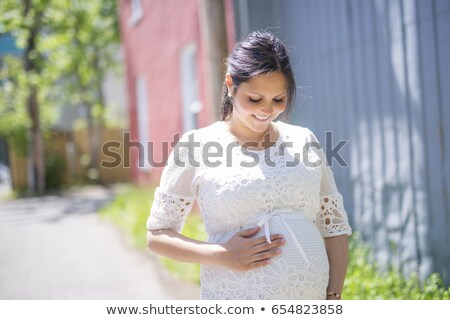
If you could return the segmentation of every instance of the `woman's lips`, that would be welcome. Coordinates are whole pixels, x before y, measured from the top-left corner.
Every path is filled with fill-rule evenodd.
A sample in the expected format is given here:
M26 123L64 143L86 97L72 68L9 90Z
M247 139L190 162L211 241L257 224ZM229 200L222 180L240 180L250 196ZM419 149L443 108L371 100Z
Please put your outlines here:
M266 122L269 118L270 120L270 116L265 117L261 117L254 115L252 116L257 120L261 122Z

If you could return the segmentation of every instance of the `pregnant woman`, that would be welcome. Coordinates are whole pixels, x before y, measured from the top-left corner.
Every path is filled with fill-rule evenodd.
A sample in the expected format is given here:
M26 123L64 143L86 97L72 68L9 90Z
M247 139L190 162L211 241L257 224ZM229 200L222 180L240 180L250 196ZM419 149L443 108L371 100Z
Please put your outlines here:
M280 40L268 32L254 32L236 44L228 58L221 111L223 119L203 128L186 132L171 153L155 193L147 228L148 247L154 252L183 262L201 263L201 299L340 299L346 273L348 253L348 236L351 232L341 196L336 187L331 170L327 165L323 151L313 133L307 128L288 124L277 119L282 114L286 117L291 111L296 90L294 77L285 48ZM198 203L209 238L207 243L188 238L180 234L186 217L195 201Z

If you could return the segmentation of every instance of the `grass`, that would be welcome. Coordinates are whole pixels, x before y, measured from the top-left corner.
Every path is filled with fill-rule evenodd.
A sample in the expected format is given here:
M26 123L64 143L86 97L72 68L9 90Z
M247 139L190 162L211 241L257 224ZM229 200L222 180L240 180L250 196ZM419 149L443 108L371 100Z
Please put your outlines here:
M378 299L390 300L397 299L433 299L437 300L450 299L450 288L445 288L440 275L436 273L429 276L422 284L415 273L405 277L398 269L391 267L386 271L382 271L376 264L369 245L363 243L356 233L350 239L350 256L343 297L349 299L373 300ZM110 204L100 210L102 216L112 221L124 230L130 242L140 248L146 248L146 232L145 223L148 217L153 197L154 189L141 189L130 186L123 192ZM199 284L200 265L196 264L181 263L167 258L161 257L162 264L176 277ZM205 241L207 238L200 215L194 212L188 215L182 235L199 240Z
M153 200L153 189L142 189L130 186L125 188L116 198L113 202L107 205L100 210L100 215L105 218L111 221L125 231L125 234L129 242L133 245L140 248L146 248L146 233L145 222L148 217L151 204Z
M18 192L12 190L0 195L0 202L5 201L13 200L18 198L19 196Z
M106 219L111 221L125 231L126 237L131 244L139 248L146 249L146 231L145 224L149 215L151 204L153 200L154 189L146 189L129 186L111 203L100 210L100 215ZM164 257L160 257L161 262L170 272L178 278L199 284L200 264L183 263ZM203 226L202 219L198 213L192 212L187 217L182 234L186 236L197 240L206 241L207 236Z
M378 266L374 259L370 246L359 240L358 234L354 234L350 239L349 254L349 262L343 295L347 299L374 300L380 299L387 300L437 300L450 299L450 287L445 289L441 276L437 273L431 274L422 284L417 274L412 273L405 277L398 268L391 266L384 271Z

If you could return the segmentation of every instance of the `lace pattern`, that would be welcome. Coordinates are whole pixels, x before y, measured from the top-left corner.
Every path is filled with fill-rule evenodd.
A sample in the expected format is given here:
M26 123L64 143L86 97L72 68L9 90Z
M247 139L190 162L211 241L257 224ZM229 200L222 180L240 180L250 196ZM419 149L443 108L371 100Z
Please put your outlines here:
M185 197L175 196L162 192L159 187L155 192L153 204L151 210L150 216L147 221L147 230L169 228L181 232L187 215L190 211L193 205L194 199L190 197Z
M202 146L211 141L220 143L231 159L221 159L216 157L213 161L224 160L217 166L206 165L202 158L202 149L198 147L189 155L186 147L179 150L180 159L194 160L199 166L187 165L183 167L177 166L172 154L169 158L161 178L160 186L155 193L155 198L147 224L148 229L171 228L180 232L194 199L198 202L210 243L224 243L236 232L255 225L261 214L287 209L297 216L287 217L291 231L276 217L267 222L271 233L282 233L288 238L281 254L267 266L246 272L235 272L220 266L201 266L201 299L325 299L329 268L323 237L351 234L341 196L337 190L331 170L327 165L322 149L310 149L303 153L305 144L318 141L309 129L280 122L276 122L281 134L275 145L261 152L245 152L240 146L228 148L232 142L225 124L219 121L210 126L184 134L180 141L191 143L195 141ZM309 162L321 164L313 166L305 164L304 156L308 157ZM280 146L284 142L290 143L281 152ZM194 139L189 139L188 135L194 135Z
M347 217L343 204L343 200L341 194L332 194L334 195L322 196L321 199L320 209L317 216L316 224L322 236L322 237L326 237L335 236L343 234L351 234L351 229L348 224Z
M201 280L201 299L212 300L252 300L256 299L265 300L272 300L291 299L295 300L316 299L325 299L329 275L329 265L326 255L311 257L311 265L307 268L295 266L282 259L273 261L269 266L244 272L236 272L230 271L220 272L218 269L202 267Z
M201 279L201 299L324 299L328 281L329 265L325 247L321 236L315 225L300 211L281 213L282 217L277 214L268 221L271 233L281 233L285 235L286 243L282 249L282 254L272 259L270 264L264 267L242 272L230 270L220 266L202 266ZM222 243L228 240L236 231L232 231L220 237L213 237L209 242ZM287 232L286 225L283 220L288 223L290 229L294 232ZM297 241L300 245L305 254L300 254ZM264 230L260 230L256 237L264 235Z

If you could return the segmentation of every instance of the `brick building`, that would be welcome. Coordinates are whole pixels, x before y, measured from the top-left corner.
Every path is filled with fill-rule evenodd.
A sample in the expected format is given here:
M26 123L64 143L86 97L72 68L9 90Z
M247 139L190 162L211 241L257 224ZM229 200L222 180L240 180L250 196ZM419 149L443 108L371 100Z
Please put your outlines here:
M214 108L221 107L208 105L205 85L207 80L204 60L206 47L202 37L200 23L200 6L197 0L138 1L134 0L121 0L118 7L125 58L130 124L130 150L133 181L142 184L154 184L158 182L169 150L163 150L165 142L172 143L181 134L191 129L205 126L214 120ZM232 1L224 1L225 14L229 42L234 40L234 35ZM138 141L142 147L137 146Z

